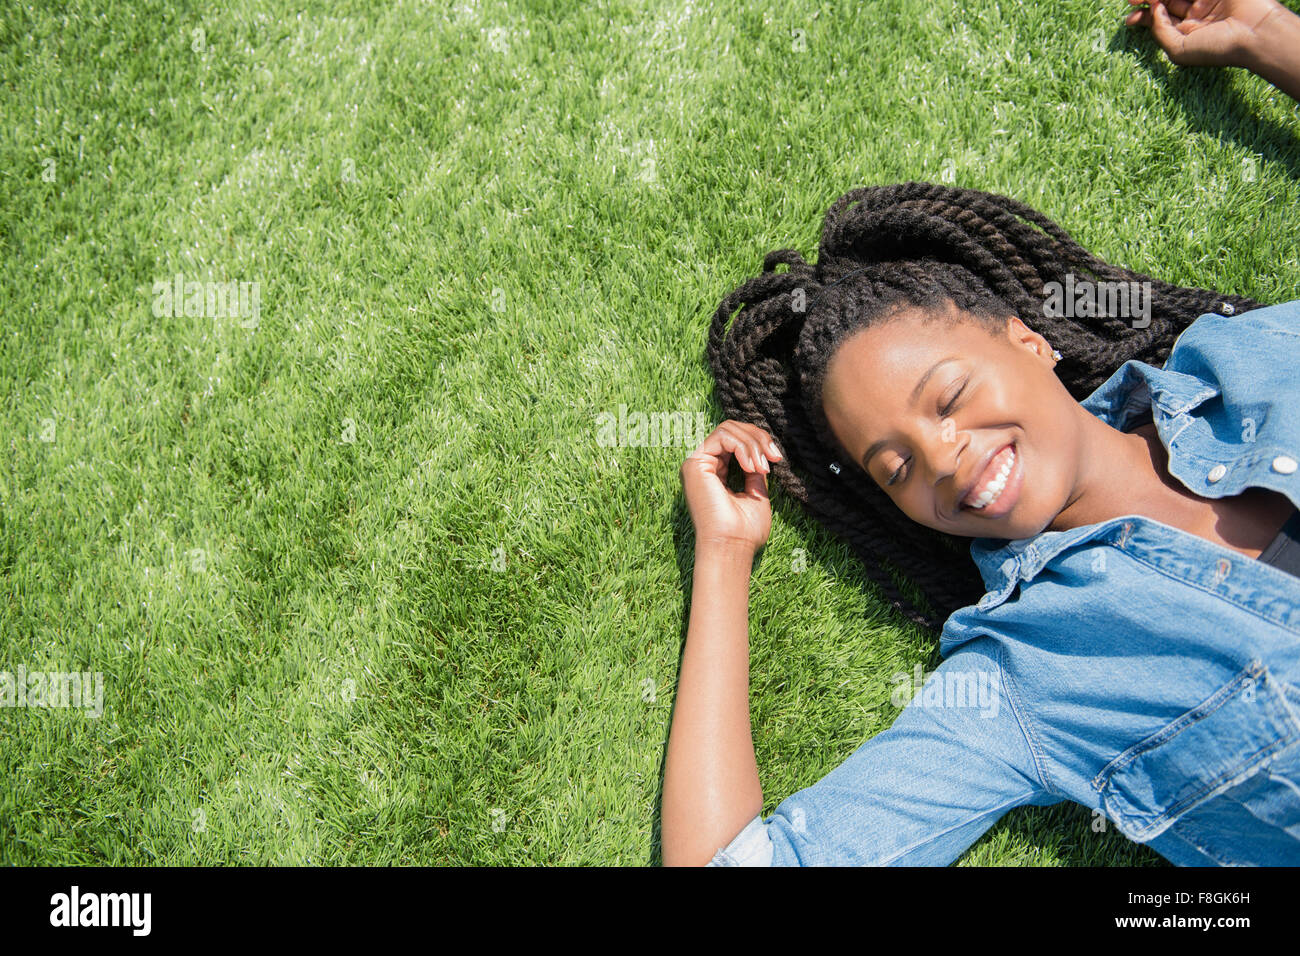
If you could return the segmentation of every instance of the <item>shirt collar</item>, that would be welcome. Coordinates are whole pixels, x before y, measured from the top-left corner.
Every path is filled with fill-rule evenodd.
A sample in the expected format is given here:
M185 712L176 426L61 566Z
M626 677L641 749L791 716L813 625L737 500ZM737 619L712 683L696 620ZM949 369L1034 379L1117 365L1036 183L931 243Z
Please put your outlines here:
M1139 360L1128 360L1080 404L1092 414L1118 430L1124 431L1150 409L1155 420L1183 415L1219 393L1219 389L1194 376L1168 369L1160 369ZM1047 531L1022 539L975 538L969 548L988 591L976 606L983 609L1002 602L1020 581L1030 581L1058 552L1105 532L1117 519L1058 531Z

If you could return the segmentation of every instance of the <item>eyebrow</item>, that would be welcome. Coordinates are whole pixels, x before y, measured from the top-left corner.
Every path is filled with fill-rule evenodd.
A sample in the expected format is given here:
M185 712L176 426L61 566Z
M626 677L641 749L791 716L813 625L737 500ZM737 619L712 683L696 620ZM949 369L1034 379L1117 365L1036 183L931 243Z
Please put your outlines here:
M909 404L915 405L932 375L942 366L947 363L958 360L959 356L949 356L938 361L930 369L924 373L913 390L909 398ZM888 439L881 439L869 446L860 461L863 471L869 471L869 463L876 453L888 443Z

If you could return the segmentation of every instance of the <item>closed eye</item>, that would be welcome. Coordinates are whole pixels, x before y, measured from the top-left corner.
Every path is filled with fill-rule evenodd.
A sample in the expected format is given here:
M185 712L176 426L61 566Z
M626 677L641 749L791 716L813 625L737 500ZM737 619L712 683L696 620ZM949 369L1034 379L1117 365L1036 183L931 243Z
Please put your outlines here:
M949 416L955 407L957 401L965 390L966 382L964 381L961 387L949 402L946 407L940 410L939 414L943 417Z
M964 392L969 379L967 379L949 401L945 407L939 410L939 414L941 418L945 418L949 416L955 408L958 400ZM908 458L892 473L889 479L886 483L886 486L892 486L899 478L899 476L910 459Z

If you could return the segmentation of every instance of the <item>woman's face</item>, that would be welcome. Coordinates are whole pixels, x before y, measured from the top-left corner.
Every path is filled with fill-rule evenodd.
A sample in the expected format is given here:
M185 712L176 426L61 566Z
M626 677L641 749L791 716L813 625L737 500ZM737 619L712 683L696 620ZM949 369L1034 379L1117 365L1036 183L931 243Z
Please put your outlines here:
M829 362L823 390L824 411L837 440L907 516L923 525L958 536L1014 539L1039 534L1066 507L1078 474L1082 443L1079 412L1084 411L1056 376L1051 346L1014 316L1007 319L1005 331L996 335L972 316L952 324L916 309L907 309L891 319L847 337Z

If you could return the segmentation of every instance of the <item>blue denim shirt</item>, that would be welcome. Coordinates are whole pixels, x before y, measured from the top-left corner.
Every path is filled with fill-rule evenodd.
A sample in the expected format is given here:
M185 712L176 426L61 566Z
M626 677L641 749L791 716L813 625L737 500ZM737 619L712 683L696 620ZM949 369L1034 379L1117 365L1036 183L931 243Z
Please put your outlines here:
M1300 578L1205 539L1138 514L1018 540L975 538L970 549L988 591L981 600L950 615L940 638L941 663L888 729L867 741L823 780L786 798L766 820L757 815L708 865L935 865L953 862L1010 808L1070 800L1094 809L1094 818L1181 865L1300 864ZM1300 300L1234 315L1204 314L1180 334L1163 369L1130 359L1081 404L1119 431L1128 431L1149 412L1168 454L1169 472L1195 494L1209 498L1233 496L1254 485L1276 490L1300 506L1300 305Z

